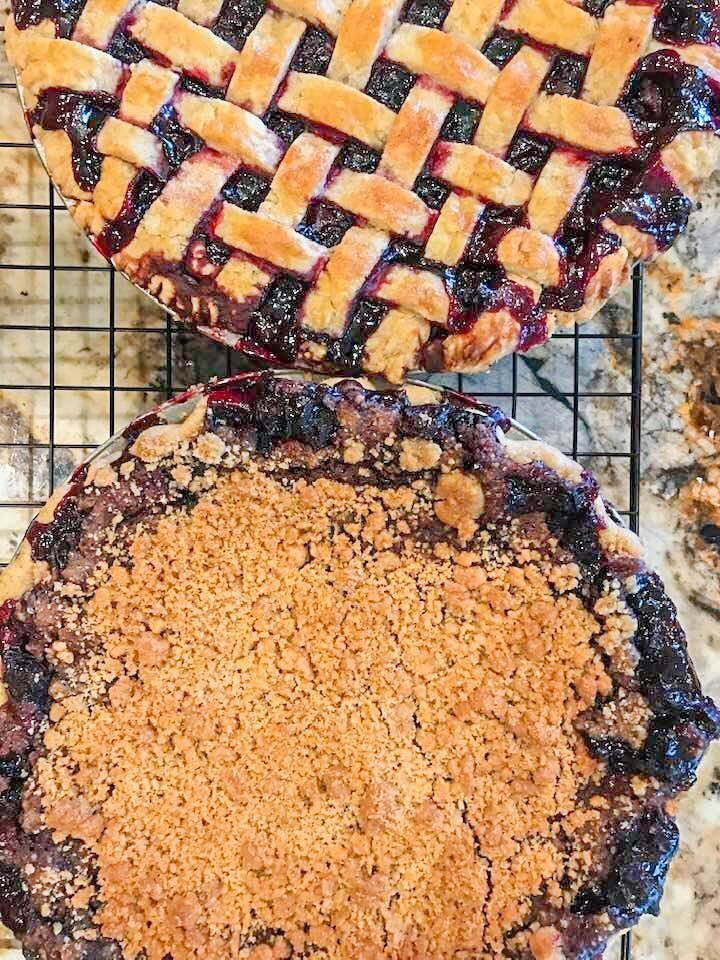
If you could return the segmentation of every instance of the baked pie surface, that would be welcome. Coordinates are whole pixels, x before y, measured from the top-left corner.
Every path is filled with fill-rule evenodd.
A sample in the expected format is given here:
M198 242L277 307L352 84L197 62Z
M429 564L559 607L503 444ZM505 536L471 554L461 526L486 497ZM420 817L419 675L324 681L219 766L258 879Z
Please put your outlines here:
M175 314L217 340L270 359L329 369L364 370L398 381L409 368L474 372L506 354L544 342L556 327L591 316L623 282L633 258L648 259L669 246L685 227L696 187L716 167L720 25L718 3L675 0L648 3L600 0L291 0L172 0L166 3L125 0L15 0L6 33L32 129L54 181L101 252Z
M543 443L508 441L502 413L423 390L380 395L351 380L322 386L256 373L199 389L132 424L100 461L81 467L32 525L17 558L0 581L0 630L5 698L0 710L0 914L32 957L94 960L211 957L450 957L555 960L599 957L609 936L658 907L667 868L678 844L672 800L692 783L701 754L720 729L718 710L702 696L672 604L633 535L617 524L588 473Z

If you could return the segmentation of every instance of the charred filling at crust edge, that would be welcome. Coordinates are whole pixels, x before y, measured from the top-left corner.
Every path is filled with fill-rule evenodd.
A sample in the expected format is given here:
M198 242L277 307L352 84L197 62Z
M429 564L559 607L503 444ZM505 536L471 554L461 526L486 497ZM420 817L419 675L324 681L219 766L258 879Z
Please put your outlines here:
M600 856L586 885L576 895L569 910L561 911L539 896L526 930L558 928L566 956L596 956L610 932L633 922L644 912L656 912L666 870L677 844L677 830L665 810L665 800L690 784L703 750L718 731L718 711L701 694L672 605L656 576L630 557L604 554L599 543L595 483L585 475L578 484L564 480L540 462L520 466L507 460L496 434L499 415L479 416L451 403L413 408L397 396L371 394L349 381L331 388L262 378L209 391L205 430L228 446L239 442L265 459L285 455L288 475L312 480L324 475L358 486L393 487L408 481L407 474L389 464L376 471L364 451L383 447L385 439L425 441L459 458L458 466L481 480L485 501L480 526L502 527L514 520L532 526L542 515L553 535L581 568L581 597L588 610L596 610L607 582L633 585L622 596L637 618L635 670L619 671L607 662L614 689L641 696L652 711L645 742L633 745L607 736L592 723L593 709L578 723L591 754L607 766L607 776L594 792L606 801L609 828L617 834L617 844ZM22 938L26 948L45 956L117 956L118 944L99 936L90 919L99 906L93 899L76 915L46 916L32 890L36 870L67 871L69 877L93 875L78 841L56 845L26 803L21 819L22 790L40 743L51 703L50 684L61 673L62 645L48 661L48 633L53 627L41 619L43 584L16 603L10 600L0 611L3 666L9 697L0 714L0 860L0 915ZM129 538L136 525L170 505L189 508L198 500L191 481L179 487L165 466L145 465L126 454L115 465L117 485L86 488L81 470L51 523L30 530L34 559L48 562L56 578L81 586L96 563L94 531L107 529L115 515L125 518L117 530ZM522 930L508 940L510 956L531 956ZM192 472L201 490L204 475L224 468L195 459ZM130 442L159 419L154 414L134 424L127 433ZM428 539L452 542L449 529L438 524ZM622 829L610 813L626 805ZM324 460L327 449L342 450L342 459ZM274 942L273 931L264 932L265 941Z

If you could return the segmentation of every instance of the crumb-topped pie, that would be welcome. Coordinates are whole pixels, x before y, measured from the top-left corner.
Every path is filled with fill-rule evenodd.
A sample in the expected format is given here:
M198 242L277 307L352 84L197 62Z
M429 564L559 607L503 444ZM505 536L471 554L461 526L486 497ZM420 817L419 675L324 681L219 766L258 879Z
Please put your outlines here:
M610 934L657 910L669 862L678 844L673 798L692 783L699 758L720 727L717 709L702 696L672 604L633 536L615 520L592 478L575 463L537 441L510 441L502 413L422 389L380 394L349 380L324 385L255 374L200 388L132 424L101 459L80 468L32 525L14 563L0 581L0 631L5 694L0 713L0 916L18 935L28 956L57 960L334 958L575 960L599 957Z
M6 28L9 58L16 67L31 129L57 187L100 251L174 314L217 340L267 358L328 369L363 370L398 382L409 368L473 372L514 350L524 351L548 338L556 327L590 317L623 282L632 258L652 258L684 230L697 184L716 167L720 66L720 15L717 0L614 0L166 0L12 0L13 15Z

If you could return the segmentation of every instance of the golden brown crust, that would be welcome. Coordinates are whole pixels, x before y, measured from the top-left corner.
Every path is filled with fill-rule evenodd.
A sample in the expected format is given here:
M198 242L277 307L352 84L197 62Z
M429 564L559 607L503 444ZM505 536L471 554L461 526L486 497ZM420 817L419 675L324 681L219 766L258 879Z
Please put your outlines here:
M278 104L280 108L341 131L375 148L382 147L390 133L394 120L392 111L363 93L336 81L320 76L291 72Z
M324 247L304 237L289 227L256 213L245 211L229 203L223 203L215 229L216 235L233 247L274 265L301 274L309 274L321 264L328 252Z
M531 129L573 146L599 153L613 154L633 149L637 146L629 118L622 110L613 106L598 106L569 96L553 94L541 94L528 109L527 120Z
M422 200L414 193L379 175L343 170L335 178L326 191L327 199L367 220L371 225L391 233L412 238L421 238L430 222L431 212Z
M404 310L392 309L385 316L367 342L365 348L364 365L368 372L378 374L386 378L390 383L401 383L408 371L413 369L417 366L420 353L430 334L430 324L421 317Z
M498 76L498 68L466 41L451 34L407 23L401 25L393 34L386 48L386 55L407 67L410 71L428 76L447 89L475 101L485 103Z
M439 176L473 195L492 202L508 206L522 206L530 199L532 191L532 181L529 175L482 149L472 145L453 143L444 144L444 151L436 169Z
M387 246L389 235L383 232L361 227L351 227L329 256L326 265L319 275L316 283L305 300L302 311L302 324L310 330L340 337L345 327L350 304L380 260Z

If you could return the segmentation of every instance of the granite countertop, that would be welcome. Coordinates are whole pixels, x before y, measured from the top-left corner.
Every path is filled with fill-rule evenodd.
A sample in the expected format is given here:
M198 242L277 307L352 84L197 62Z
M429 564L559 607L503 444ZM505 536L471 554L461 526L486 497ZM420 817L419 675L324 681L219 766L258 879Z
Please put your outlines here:
M158 309L120 277L113 278L56 199L54 263L66 267L95 266L94 272L63 271L54 274L54 343L49 334L50 219L46 210L0 208L0 263L41 268L0 270L0 384L32 387L0 390L0 444L21 443L23 447L0 447L0 502L21 503L44 500L49 493L49 408L50 348L54 346L54 441L75 446L57 448L53 468L58 483L95 443L164 395L167 379L164 317ZM712 181L684 239L663 260L646 271L644 348L641 530L651 561L662 575L680 611L696 666L708 693L720 701L720 235L720 175ZM658 920L644 918L633 938L633 956L641 960L720 960L720 745L716 745L700 772L698 784L680 806L682 840ZM568 449L572 432L572 407L559 396L573 385L573 343L561 339L518 361L520 391L549 391L549 396L520 400L518 418L556 444ZM580 402L579 451L628 451L630 400L596 397ZM593 393L628 392L630 380L630 348L627 340L583 339L580 360L580 388ZM49 196L47 178L32 148L4 146L0 155L0 204L46 204ZM172 389L226 372L225 352L184 332L172 337ZM583 457L621 510L628 507L628 457ZM0 507L0 563L8 560L33 512L29 506ZM13 89L0 89L0 142L21 143L29 139ZM627 333L631 328L629 291L583 329L601 335ZM491 397L510 388L512 364L508 360L484 375L465 379L464 387ZM6 64L0 58L0 82L12 79ZM110 301L114 302L117 331L109 328ZM12 324L37 325L35 330L12 330ZM112 381L133 391L109 392ZM112 374L108 360L112 344L115 360Z

